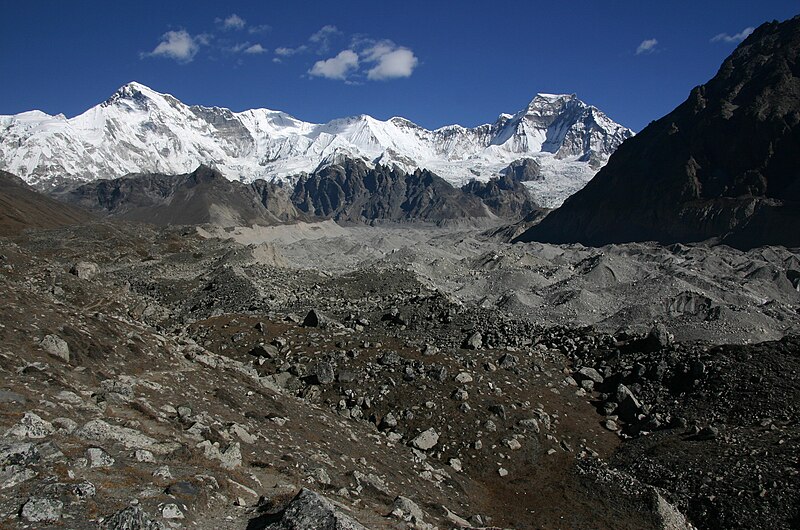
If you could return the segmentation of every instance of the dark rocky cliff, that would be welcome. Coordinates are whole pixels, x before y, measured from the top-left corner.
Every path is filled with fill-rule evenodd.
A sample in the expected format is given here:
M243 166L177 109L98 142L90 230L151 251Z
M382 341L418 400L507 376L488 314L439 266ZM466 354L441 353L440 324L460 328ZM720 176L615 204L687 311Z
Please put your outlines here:
M608 163L585 188L567 200L563 205L517 240L562 243L578 242L594 246L620 242L655 240L667 243L713 239L742 248L771 244L800 246L800 137L800 66L797 61L800 50L800 16L782 23L774 22L762 25L734 51L711 81L692 90L688 100L664 117L652 123L634 138L625 141Z

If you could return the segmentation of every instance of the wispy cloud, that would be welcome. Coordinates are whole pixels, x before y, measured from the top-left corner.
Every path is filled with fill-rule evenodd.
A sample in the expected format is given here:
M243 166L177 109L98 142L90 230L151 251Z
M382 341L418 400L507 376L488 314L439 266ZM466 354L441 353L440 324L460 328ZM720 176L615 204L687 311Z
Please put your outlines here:
M259 34L268 32L273 28L269 25L265 24L260 24L262 25L257 25L251 26L247 29L248 33L253 34Z
M246 27L246 22L243 18L238 15L234 13L224 19L216 19L215 22L220 23L224 30L240 30Z
M345 80L350 73L358 69L359 65L359 59L358 54L351 50L343 50L334 57L324 60L317 61L308 72L311 76L339 80Z
M290 57L299 53L305 52L308 48L305 44L295 48L281 47L276 48L274 53L281 57Z
M172 59L182 63L187 63L192 61L200 49L200 46L209 42L209 37L206 35L201 35L193 36L185 30L178 30L176 31L169 31L162 35L161 40L158 44L151 52L140 54L144 57L162 57Z
M282 62L283 59L296 55L311 52L322 55L330 50L332 39L341 33L335 25L325 25L319 30L310 35L305 43L294 47L284 46L277 47L274 52L276 56L274 62Z
M318 53L324 53L330 50L330 42L333 37L341 33L335 25L326 25L310 36L308 41L316 45Z
M638 55L653 53L655 51L658 44L658 40L654 38L650 38L642 41L637 48L635 54Z
M718 42L733 43L740 43L750 35L756 29L753 27L745 27L741 32L731 35L727 33L722 33L718 34L710 39L710 42L714 43Z
M261 54L266 53L269 51L260 44L256 43L244 49L244 53L249 54Z
M203 48L212 60L222 56L237 54L257 55L269 53L269 50L259 43L245 40L237 42L238 38L233 35L241 35L246 32L249 36L268 32L272 28L266 24L258 25L249 25L245 19L234 13L226 17L213 19L214 27L210 32L194 34L182 28L164 33L155 48L149 52L140 52L140 58L159 57L172 59L180 63L188 63L193 61ZM242 64L239 57L236 64Z
M269 51L259 43L243 42L223 49L226 51L232 53L261 54Z

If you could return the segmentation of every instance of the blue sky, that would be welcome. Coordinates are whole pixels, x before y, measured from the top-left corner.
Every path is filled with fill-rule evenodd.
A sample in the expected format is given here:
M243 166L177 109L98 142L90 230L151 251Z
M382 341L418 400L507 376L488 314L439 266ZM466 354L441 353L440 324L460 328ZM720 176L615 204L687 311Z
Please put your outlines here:
M604 110L611 118L638 131L683 101L692 87L709 79L748 29L772 19L784 20L800 12L799 1L577 1L565 2L511 1L331 1L237 2L203 1L0 1L0 115L36 109L73 116L106 99L118 87L133 79L190 104L218 105L237 110L264 107L285 111L307 121L324 122L336 117L365 113L384 119L398 114L429 128L455 123L471 126L492 121L502 112L516 112L538 92L573 93Z

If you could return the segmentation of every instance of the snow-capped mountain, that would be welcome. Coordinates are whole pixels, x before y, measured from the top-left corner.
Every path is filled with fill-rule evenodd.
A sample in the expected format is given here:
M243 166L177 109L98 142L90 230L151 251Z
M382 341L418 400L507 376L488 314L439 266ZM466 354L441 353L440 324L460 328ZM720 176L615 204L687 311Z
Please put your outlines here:
M487 181L516 160L534 158L540 168L540 178L527 184L540 204L555 206L586 184L611 154L632 132L572 95L539 94L517 114L503 114L493 123L471 128L453 125L429 131L399 116L383 122L366 115L333 120L325 124L306 123L282 112L260 108L239 112L217 107L187 106L171 95L159 93L136 82L123 86L106 101L73 118L36 111L0 117L0 168L18 175L32 185L45 189L66 181L84 181L117 177L133 172L188 173L202 163L217 167L228 179L245 181L289 177L347 157L364 159L371 164L395 165L406 170L427 168L457 186L474 179Z

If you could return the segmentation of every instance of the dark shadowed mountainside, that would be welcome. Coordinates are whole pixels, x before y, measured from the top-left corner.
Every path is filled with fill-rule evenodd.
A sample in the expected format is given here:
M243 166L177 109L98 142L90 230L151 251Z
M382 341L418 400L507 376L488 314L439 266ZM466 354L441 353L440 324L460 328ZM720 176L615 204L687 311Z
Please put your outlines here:
M692 90L688 99L668 115L651 124L635 137L625 141L591 182L540 223L524 233L518 240L557 243L578 242L593 246L622 242L654 240L666 243L702 241L713 238L741 249L773 244L800 246L800 152L800 16L781 23L775 22L762 25L734 51L711 81Z
M458 189L429 171L421 170L410 173L380 165L370 168L361 160L344 159L338 164L326 166L311 174L300 176L294 183L257 180L250 184L228 180L216 170L203 166L186 175L139 174L116 179L91 182L70 190L53 193L61 200L116 218L160 225L199 224L209 223L224 226L272 225L289 222L331 219L342 222L411 221L434 223L468 219L492 219L496 216L514 220L523 217L536 207L523 186L509 177Z
M481 199L494 214L500 217L513 220L522 219L535 211L541 211L539 207L532 199L523 184L509 172L499 178L493 178L486 182L482 182L475 180L463 186L462 190Z
M260 197L275 194L275 190L258 194L254 192L254 186L228 180L217 171L206 166L201 166L192 173L181 175L141 174L110 180L101 180L85 184L56 196L64 201L117 218L132 221L147 222L159 225L197 224L210 223L227 226L258 224L278 224L282 219L263 204Z
M91 219L91 215L85 211L62 203L39 193L13 174L0 170L0 236L10 236L15 235L27 228L50 228L81 223Z
M302 212L321 218L331 218L337 221L361 222L374 220L415 221L439 222L452 219L489 217L489 213L478 198L454 187L428 170L418 170L413 173L406 173L398 169L380 165L371 170L360 160L347 159L340 164L328 166L298 181L293 194L293 201Z

